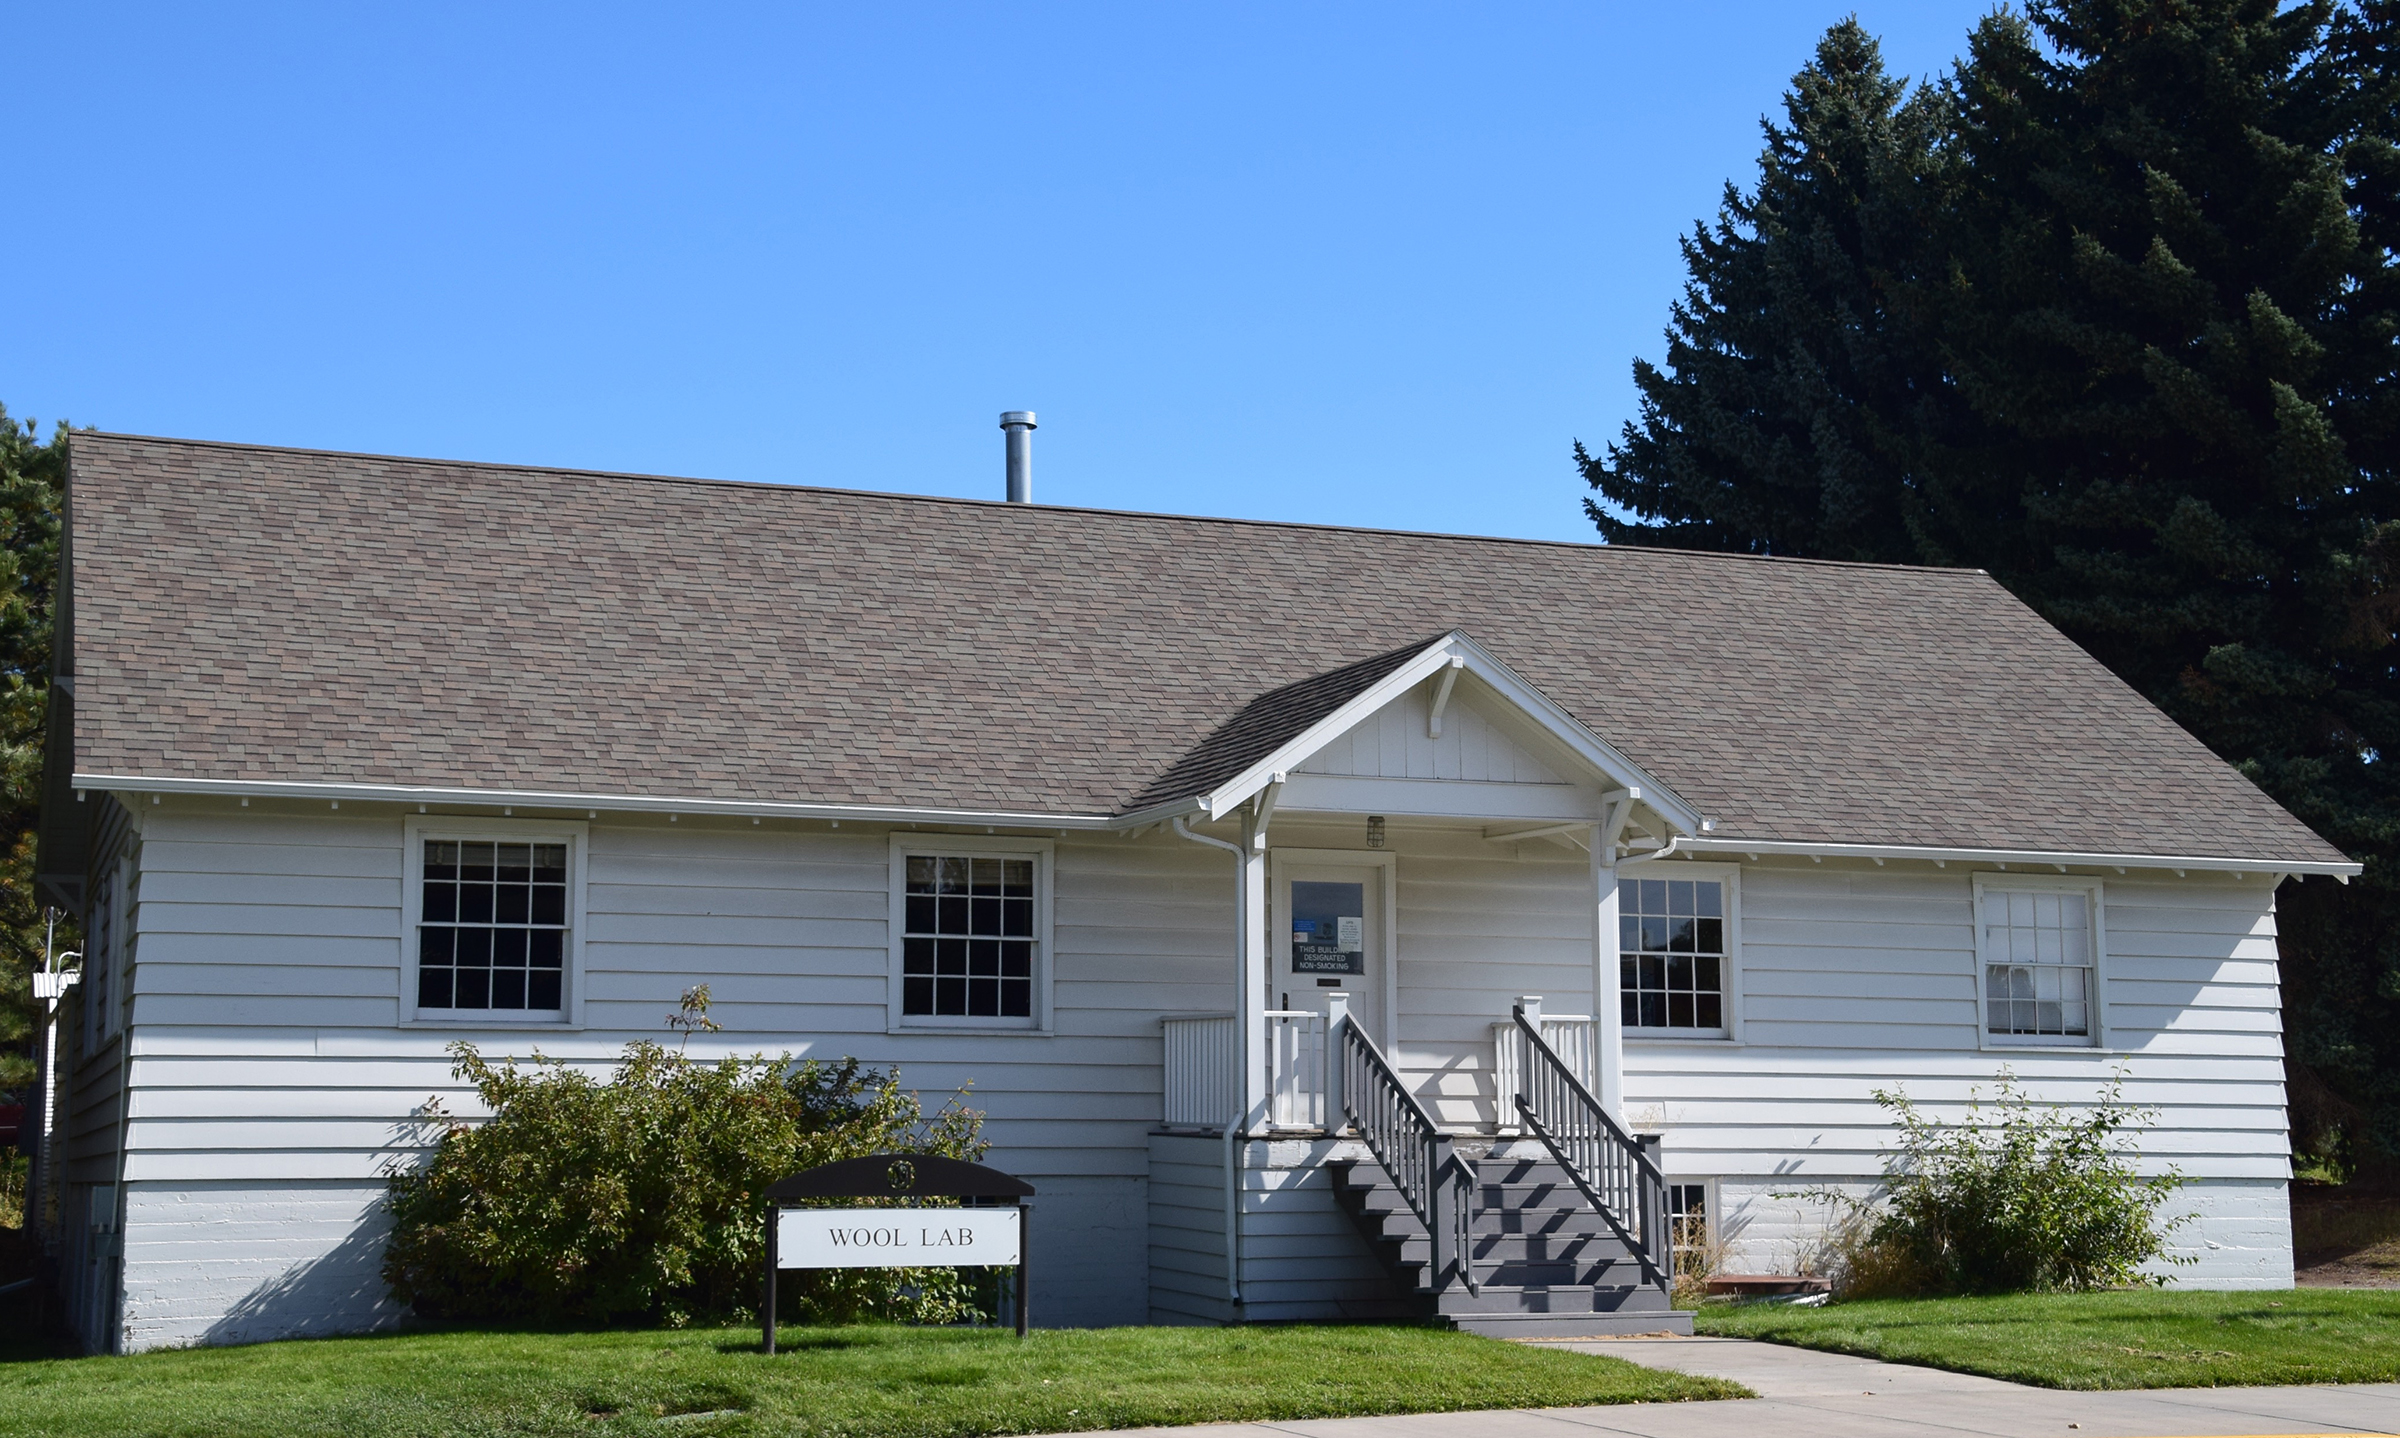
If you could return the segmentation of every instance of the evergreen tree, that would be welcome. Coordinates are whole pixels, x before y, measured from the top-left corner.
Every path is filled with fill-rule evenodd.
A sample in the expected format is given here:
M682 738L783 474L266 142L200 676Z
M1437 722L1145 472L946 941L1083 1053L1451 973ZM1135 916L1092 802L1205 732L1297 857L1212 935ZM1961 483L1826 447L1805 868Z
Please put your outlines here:
M2368 862L2366 881L2344 894L2327 879L2287 886L2283 945L2292 982L2291 1055L2367 1106L2386 1152L2400 1152L2400 872L2400 791L2382 754L2400 755L2400 686L2393 666L2400 528L2391 445L2400 300L2390 245L2366 234L2395 134L2379 62L2390 16L2256 0L2059 0L1980 26L1959 76L1955 150L1968 184L1946 257L1958 282L1943 318L1946 357L1974 424L1926 481L1940 544L1963 561L1981 564L2329 839Z
M1635 361L1643 415L1601 459L1576 446L1577 463L1613 508L1643 516L1631 522L1587 499L1585 508L1610 541L1834 557L1885 558L1908 543L1900 497L1918 440L1941 393L1933 348L1914 330L1905 295L1927 219L1940 210L1947 95L1890 77L1873 38L1851 19L1830 30L1785 99L1786 125L1766 123L1758 186L1747 195L1728 183L1718 217L1681 241L1691 278L1673 311L1666 370Z
M1750 458L1709 473L1689 456L1724 449L1717 434L1789 420L1763 393L1781 375L1849 362L1858 342L1805 312L1773 322L1774 336L1807 359L1734 346L1670 348L1671 382L1642 373L1644 420L1586 477L1636 519L1603 521L1609 539L1982 566L2367 868L2363 884L2290 883L2282 896L2292 1055L2368 1110L2385 1152L2400 1156L2400 676L2393 634L2400 617L2400 505L2394 473L2400 355L2400 157L2392 0L2283 7L2278 0L2038 0L1975 28L1915 177L1916 242L1883 251L1880 293L1892 296L1883 374L1911 376L1922 390L1856 385L1857 427L1896 437L1861 509L1899 522L1812 533L1772 510L1791 492L1791 468ZM1755 303L1747 276L1698 250L1677 326ZM1818 182L1816 198L1778 198L1779 214L1823 205L1886 213L1904 185L1891 178L1869 195ZM1758 193L1782 195L1800 173L1770 148ZM1822 82L1825 50L1794 91ZM1762 498L1746 509L1721 498L1735 488ZM1760 226L1753 245L1796 247Z
M44 735L50 686L53 599L56 586L66 467L66 425L59 425L48 443L41 442L33 422L19 423L0 405L0 1090L17 1091L31 1081L38 1008L31 996L30 975L43 956L45 911L34 889L34 832L38 821Z

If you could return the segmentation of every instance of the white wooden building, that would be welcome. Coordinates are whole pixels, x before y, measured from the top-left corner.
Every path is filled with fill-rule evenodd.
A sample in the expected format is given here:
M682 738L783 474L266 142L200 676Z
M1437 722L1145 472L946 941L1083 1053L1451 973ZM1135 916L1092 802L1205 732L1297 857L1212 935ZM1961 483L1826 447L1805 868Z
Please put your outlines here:
M2139 1136L2144 1163L2185 1174L2182 1285L2284 1287L2291 1279L2274 906L2283 880L2357 869L1981 574L1262 524L76 435L41 870L48 893L85 917L81 980L64 991L44 1187L55 1280L93 1350L357 1331L401 1320L379 1279L386 1166L409 1161L427 1097L466 1108L445 1044L604 1062L707 982L725 1050L861 1056L932 1096L972 1084L998 1166L1035 1183L1036 1322L1066 1325L1423 1315L1514 1333L1662 1327L1663 1209L1704 1210L1737 1270L1790 1271L1809 1262L1826 1214L1791 1191L1872 1182L1892 1133L1871 1092L1890 1087L1948 1111L2007 1068L2055 1100L2087 1101L2114 1070L2159 1119Z

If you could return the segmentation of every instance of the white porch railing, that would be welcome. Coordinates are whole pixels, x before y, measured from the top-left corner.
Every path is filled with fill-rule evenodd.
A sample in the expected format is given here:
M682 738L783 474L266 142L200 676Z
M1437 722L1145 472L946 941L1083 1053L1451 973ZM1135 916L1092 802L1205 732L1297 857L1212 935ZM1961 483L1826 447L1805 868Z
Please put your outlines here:
M1325 1126L1325 1015L1308 1011L1268 1011L1269 1127L1279 1129L1319 1129Z
M1564 1066L1587 1087L1597 1087L1597 1027L1591 1015L1543 1014L1539 996L1524 996L1519 1002ZM1527 1054L1522 1034L1513 1019L1493 1025L1497 1133L1514 1136L1525 1131L1512 1099L1522 1088Z
M1164 1122L1169 1126L1218 1128L1235 1114L1240 1104L1235 1017L1229 1014L1164 1017ZM1309 1011L1267 1011L1268 1108L1265 1125L1271 1130L1315 1130L1325 1126L1325 1015Z
M1165 1017L1162 1021L1164 1036L1164 1123L1171 1126L1214 1128L1224 1124L1239 1106L1236 1027L1232 1014Z

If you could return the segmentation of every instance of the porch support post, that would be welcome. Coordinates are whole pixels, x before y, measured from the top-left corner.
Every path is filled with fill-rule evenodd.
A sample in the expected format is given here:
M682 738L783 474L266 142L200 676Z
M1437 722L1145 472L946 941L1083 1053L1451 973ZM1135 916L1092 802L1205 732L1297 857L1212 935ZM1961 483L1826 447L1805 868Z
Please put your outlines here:
M1238 862L1237 955L1239 978L1237 989L1241 1057L1243 1128L1253 1132L1262 1125L1269 1094L1267 1020L1270 969L1267 921L1267 858L1262 812L1255 807L1245 814L1243 840Z
M1621 977L1618 950L1619 910L1615 846L1607 825L1596 833L1591 855L1594 898L1594 1020L1596 1096L1607 1113L1622 1121L1623 1107Z

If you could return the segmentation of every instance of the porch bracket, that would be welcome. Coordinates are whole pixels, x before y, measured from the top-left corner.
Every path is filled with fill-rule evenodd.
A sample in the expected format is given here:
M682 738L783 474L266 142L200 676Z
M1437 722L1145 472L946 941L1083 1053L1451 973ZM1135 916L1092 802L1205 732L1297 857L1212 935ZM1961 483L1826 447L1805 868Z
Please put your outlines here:
M1463 656L1453 655L1440 672L1431 701L1428 725L1428 738L1440 738L1442 731L1443 717L1458 677L1466 663Z
M1252 826L1251 846L1255 850L1263 852L1267 846L1268 827L1283 787L1288 778L1288 772L1276 771L1255 802L1255 820Z

